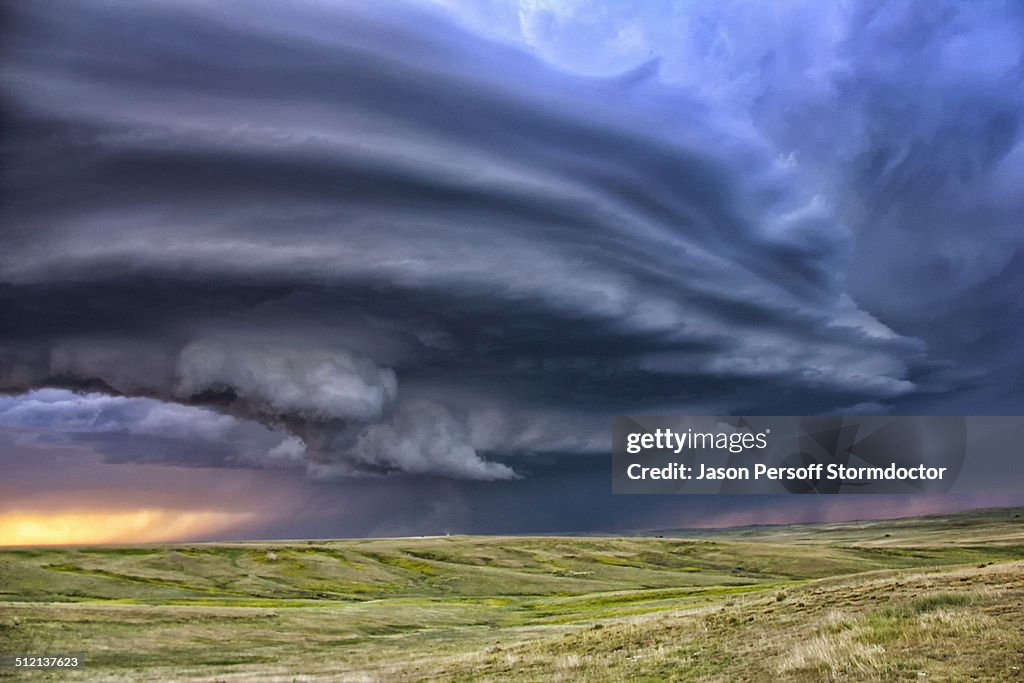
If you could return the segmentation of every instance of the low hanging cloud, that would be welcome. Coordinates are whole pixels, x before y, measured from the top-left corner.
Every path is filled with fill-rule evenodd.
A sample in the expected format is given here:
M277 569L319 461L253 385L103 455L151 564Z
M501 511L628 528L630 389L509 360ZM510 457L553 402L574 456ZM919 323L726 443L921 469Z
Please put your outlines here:
M897 404L904 412L1020 413L1024 400L1016 388L1024 379L1024 362L1017 342L1024 328L1018 293L1024 288L1024 234L1020 229L1024 196L1024 5L1012 2L963 3L956 0L752 3L741 0L695 0L684 5L669 0L629 3L582 0L567 2L436 0L476 29L527 46L565 69L593 74L612 74L643 61L657 60L661 80L698 95L748 126L800 176L801 186L822 196L833 218L849 230L849 259L844 268L847 293L888 328L925 342L931 360L912 366L909 378L919 389Z
M20 396L0 396L0 428L21 445L91 451L98 454L108 463L134 462L197 467L257 466L271 468L298 468L304 463L301 442L294 437L215 411L153 399L94 393L74 393L60 389L39 389Z
M177 382L173 393L184 399L197 398L206 392L230 394L230 398L258 417L276 419L293 416L313 421L354 420L369 422L380 420L394 401L397 391L397 382L393 370L377 367L371 360L342 351L328 352L311 350L262 348L226 343L193 342L182 350L177 361Z
M654 62L615 77L572 75L518 49L477 36L435 10L406 5L271 7L255 16L245 3L69 3L14 6L1 86L7 103L3 185L7 193L0 262L0 390L13 394L51 386L199 406L292 435L241 462L271 464L306 459L317 475L399 472L483 479L513 478L517 473L491 456L503 452L601 450L609 416L617 412L820 413L851 405L886 404L914 394L928 347L859 305L846 289L851 260L860 252L845 195L826 192L773 136L751 125L736 99L660 81Z
M62 390L45 389L34 391L22 397L0 396L0 426L28 430L57 430L67 432L122 433L162 437L179 437L187 435L206 440L221 441L237 423L232 417L192 407L147 399L136 399L100 394L75 394Z

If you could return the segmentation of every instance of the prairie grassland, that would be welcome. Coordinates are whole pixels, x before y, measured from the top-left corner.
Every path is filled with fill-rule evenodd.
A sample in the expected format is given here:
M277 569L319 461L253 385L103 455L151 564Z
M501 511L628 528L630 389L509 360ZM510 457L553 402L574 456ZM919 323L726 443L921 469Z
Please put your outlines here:
M910 520L741 530L697 534L692 538L612 537L461 537L73 548L30 548L0 550L0 653L80 653L88 662L82 671L0 671L0 678L19 675L26 680L379 681L428 680L746 681L883 680L1024 680L1024 528L1019 510L996 510Z

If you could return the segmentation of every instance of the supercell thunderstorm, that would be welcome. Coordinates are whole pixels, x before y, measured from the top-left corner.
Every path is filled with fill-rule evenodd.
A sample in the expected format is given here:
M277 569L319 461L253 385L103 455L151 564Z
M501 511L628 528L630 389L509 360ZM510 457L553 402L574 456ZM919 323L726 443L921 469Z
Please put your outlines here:
M805 414L835 411L1016 412L1024 365L1015 344L1024 325L1018 294L1024 286L1024 144L1020 133L1024 87L1024 10L1016 3L795 3L773 10L695 2L685 17L653 2L634 15L585 21L587 2L545 10L524 3L506 24L476 8L310 3L253 14L244 3L30 3L11 6L2 73L4 209L0 241L0 426L174 434L222 445L224 461L255 466L296 465L319 475L397 472L501 480L517 474L489 453L604 451L608 416L618 413Z

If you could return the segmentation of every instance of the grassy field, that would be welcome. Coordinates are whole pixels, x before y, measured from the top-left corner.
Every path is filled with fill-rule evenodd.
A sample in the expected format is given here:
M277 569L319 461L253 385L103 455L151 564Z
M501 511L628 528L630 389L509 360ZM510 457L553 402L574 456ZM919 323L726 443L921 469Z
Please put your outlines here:
M656 537L459 537L0 550L0 652L80 653L88 663L82 671L0 671L0 677L29 680L378 681L429 680L743 681L830 680L1024 681L1024 510L993 510L895 521L696 532L664 531Z

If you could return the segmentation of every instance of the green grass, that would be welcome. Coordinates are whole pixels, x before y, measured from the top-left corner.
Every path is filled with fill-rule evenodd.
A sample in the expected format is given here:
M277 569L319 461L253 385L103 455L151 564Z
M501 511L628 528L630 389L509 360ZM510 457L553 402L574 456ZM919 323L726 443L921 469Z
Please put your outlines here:
M86 670L25 674L35 680L139 680L141 671L154 680L289 680L298 675L325 680L747 680L1020 680L1024 635L1024 533L1019 509L884 522L732 530L681 537L459 537L0 550L0 650L7 652L77 652L87 656Z

